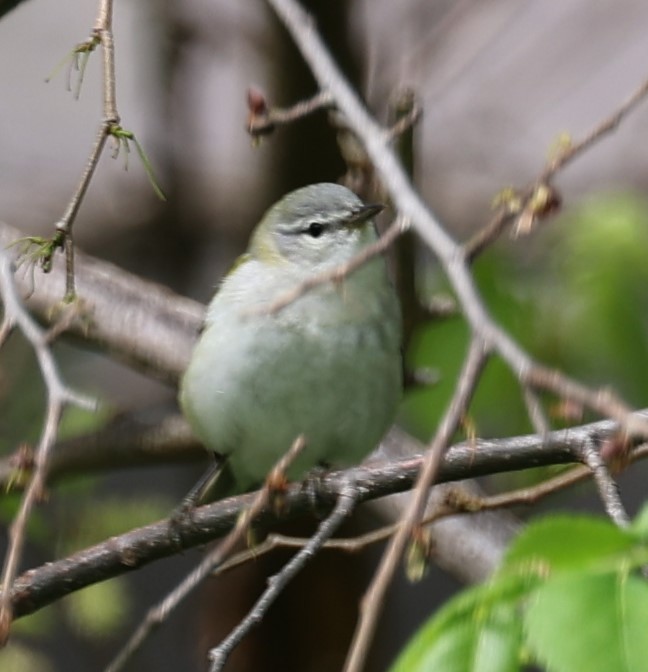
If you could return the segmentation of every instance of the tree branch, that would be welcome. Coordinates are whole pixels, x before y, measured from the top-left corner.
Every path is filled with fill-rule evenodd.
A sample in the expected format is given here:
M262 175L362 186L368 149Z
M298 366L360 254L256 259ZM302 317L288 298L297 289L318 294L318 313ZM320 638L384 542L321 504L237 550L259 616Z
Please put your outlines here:
M28 571L15 580L10 594L16 618L31 613L70 593L90 585L136 569L156 560L176 554L179 550L178 544L169 534L169 520L162 520L115 537L65 558ZM447 450L439 466L437 482L446 482L546 465L578 463L582 460L582 445L588 440L600 445L618 433L618 425L609 420L550 433L545 436L532 435L499 440L475 440L459 444ZM333 506L348 478L352 479L358 492L358 503L375 499L411 488L422 465L421 455L392 462L367 465L346 471L327 474L322 480L318 492L318 501L324 508ZM225 534L235 523L240 512L250 506L255 495L251 494L223 500L194 510L191 521L177 523L181 547L185 549L203 544ZM285 512L281 521L312 511L312 496L299 483L288 487L285 497ZM257 518L259 524L266 527L278 523L277 515L265 508ZM630 457L644 456L644 452L635 451Z
M174 385L186 367L204 314L204 306L194 301L178 295L161 285L148 281L108 263L93 258L76 251L76 285L86 319L73 324L69 332L95 345L122 361ZM27 307L46 323L51 323L65 284L65 266L61 258L55 258L50 274L44 274L34 268L35 278L25 269L16 272L15 281L19 292L24 296ZM0 221L0 245L14 262L20 261L20 251L15 245L25 234Z
M630 519L621 501L619 490L617 485L610 473L600 453L595 444L591 441L585 441L582 446L582 460L588 467L591 471L601 499L608 515L617 526L624 528L630 526Z

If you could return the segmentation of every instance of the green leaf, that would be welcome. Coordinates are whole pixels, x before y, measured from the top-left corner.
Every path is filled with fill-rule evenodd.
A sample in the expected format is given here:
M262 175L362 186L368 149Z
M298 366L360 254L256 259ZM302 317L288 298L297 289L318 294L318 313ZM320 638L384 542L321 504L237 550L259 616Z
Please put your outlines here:
M98 404L97 409L92 411L74 406L69 406L66 410L61 420L58 437L59 441L69 439L84 434L89 434L97 430L106 423L112 414L112 410L109 405L105 403ZM97 397L101 394L98 392Z
M542 348L542 337L554 340L560 344L560 361L578 378L612 386L632 405L641 403L648 392L648 380L636 363L645 360L648 355L648 340L646 336L646 307L648 299L648 266L645 262L645 251L648 245L648 204L642 194L601 194L568 211L552 229L551 257L547 259L547 281L543 293L550 287L544 314L548 308L552 317L538 334L538 346ZM536 356L546 361L546 353L541 349Z
M636 547L637 541L633 535L600 518L581 516L552 516L532 523L523 531L508 550L502 570L519 572L520 565L530 564L541 567L546 571L581 569L589 565L603 561L625 562L628 553Z
M429 670L485 672L501 672L519 670L519 654L521 635L521 622L514 609L504 607L481 614L474 614L463 622L455 621L453 626L440 631L431 643L428 637L428 625L422 629L392 667L392 672L423 672Z
M51 74L45 79L46 83L52 80L67 63L68 68L67 79L67 90L72 91L72 70L79 72L74 93L74 97L77 101L80 97L80 93L90 55L100 43L100 37L95 33L87 40L76 45L73 50L66 55L55 67Z
M630 531L636 534L641 540L648 540L648 503L646 503L635 517L630 527Z
M603 574L586 573L582 574L570 573L551 580L537 590L526 611L524 622L528 645L539 661L546 665L550 672L572 672L576 670L591 672L637 672L648 669L648 638L645 633L648 620L648 584L642 579L622 571Z
M166 198L155 177L152 165L142 146L137 139L133 132L128 130L117 124L113 124L108 131L111 136L115 138L116 142L115 150L112 157L116 159L122 147L126 155L125 169L128 169L128 155L130 152L130 142L134 143L137 151L143 164L143 166L153 190L160 200L166 201Z
M507 576L463 592L447 604L419 630L391 668L391 672L414 672L427 670L486 672L503 672L520 669L518 663L521 640L521 620L518 613L518 605L537 584L537 577L526 575L522 576Z

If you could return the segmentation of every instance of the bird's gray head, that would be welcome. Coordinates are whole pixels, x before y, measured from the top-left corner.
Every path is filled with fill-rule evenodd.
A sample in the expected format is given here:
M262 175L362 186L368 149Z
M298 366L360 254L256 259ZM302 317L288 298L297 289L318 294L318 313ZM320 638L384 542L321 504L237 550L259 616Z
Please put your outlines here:
M253 235L250 251L253 256L268 261L286 261L311 268L333 266L343 263L357 253L361 248L377 238L372 219L383 207L378 205L366 205L352 192L343 186L332 183L319 183L302 188L288 194L267 212Z

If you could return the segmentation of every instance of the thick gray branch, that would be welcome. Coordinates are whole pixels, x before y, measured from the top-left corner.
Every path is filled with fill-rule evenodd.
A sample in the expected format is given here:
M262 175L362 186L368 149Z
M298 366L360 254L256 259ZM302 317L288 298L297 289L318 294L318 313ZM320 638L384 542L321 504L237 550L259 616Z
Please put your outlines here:
M106 262L78 253L76 260L76 278L77 292L88 317L72 325L71 332L94 344L123 361L168 382L175 382L186 366L205 308L199 303L180 296L160 285L142 279ZM23 265L16 275L16 282L30 310L46 323L50 321L65 292L65 270L62 255L57 255L53 270L45 276L40 269L29 269L23 259ZM6 247L23 237L24 233L0 221L0 246ZM9 255L18 262L19 244L8 248Z
M203 544L226 533L234 525L241 510L248 508L255 497L251 494L224 500L196 509L192 521L176 523L180 526L179 534L171 534L169 520L160 521L113 538L61 560L30 570L17 579L12 590L12 600L16 616L29 614L62 597L81 588L136 569L155 560L179 553L178 536L184 549ZM582 445L587 441L599 443L616 431L616 425L609 420L551 433L544 438L535 435L498 440L481 440L459 444L449 449L441 463L437 482L445 482L544 465L578 462L582 459ZM351 477L358 492L358 502L369 501L409 489L415 481L422 462L420 455L391 462L370 464L344 472L336 472L325 476L320 483L318 505L332 507ZM285 499L287 513L281 516L282 522L312 509L312 496L310 491L296 484L289 488ZM506 536L499 521L491 531L502 541L488 551L487 565L496 561ZM276 524L278 518L266 508L256 520L261 527ZM399 445L406 445L407 453L411 448L411 438L395 435L389 435ZM477 566L471 569L467 578L475 579L484 571ZM459 552L474 552L474 548L470 547Z

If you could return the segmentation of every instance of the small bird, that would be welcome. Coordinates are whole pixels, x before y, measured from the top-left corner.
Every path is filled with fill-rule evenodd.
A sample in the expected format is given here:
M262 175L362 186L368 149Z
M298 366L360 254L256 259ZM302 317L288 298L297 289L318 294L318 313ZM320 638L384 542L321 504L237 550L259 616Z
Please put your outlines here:
M293 191L271 207L253 232L248 249L227 274L208 307L204 327L181 383L179 400L190 426L207 448L225 457L238 493L259 485L300 434L304 436L307 444L286 473L289 478L301 478L315 466L345 467L359 463L374 449L393 421L402 393L401 323L399 302L382 257L375 257L339 282L319 284L278 310L272 304L317 274L341 266L378 238L373 219L383 206L366 205L346 187L322 182Z

